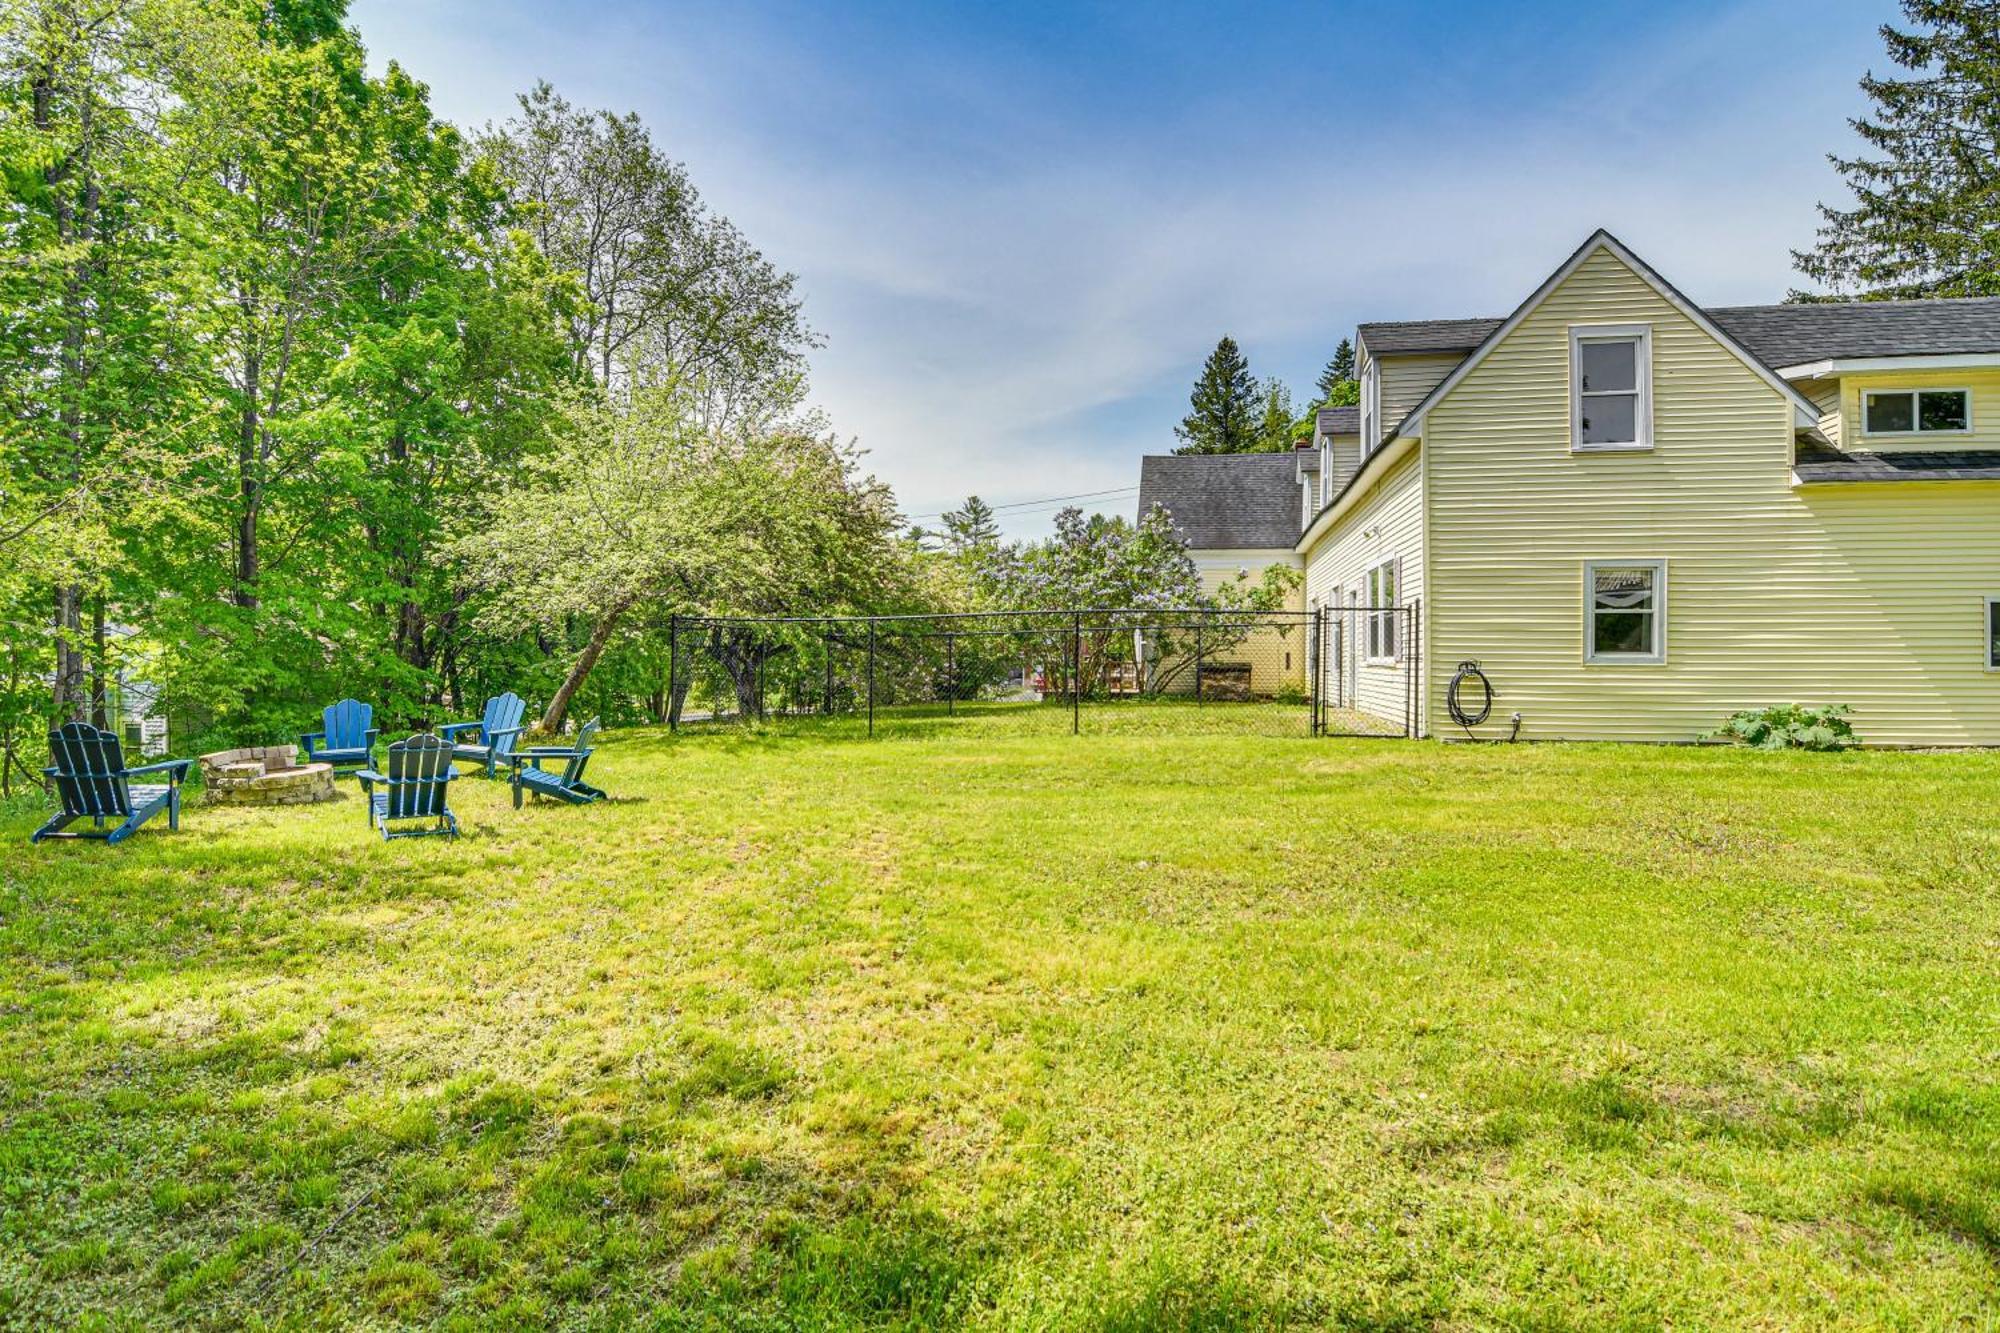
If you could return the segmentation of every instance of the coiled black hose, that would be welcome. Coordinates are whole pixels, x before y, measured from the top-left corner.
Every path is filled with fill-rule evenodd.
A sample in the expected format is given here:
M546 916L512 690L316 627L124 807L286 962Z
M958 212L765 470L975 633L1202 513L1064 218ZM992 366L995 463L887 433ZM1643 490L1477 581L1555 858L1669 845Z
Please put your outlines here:
M1464 661L1459 664L1447 688L1446 703L1450 717L1470 735L1473 728L1488 720L1496 694L1489 680L1481 670L1477 661ZM1461 692L1468 681L1476 681L1481 691L1479 704L1476 713L1467 709Z

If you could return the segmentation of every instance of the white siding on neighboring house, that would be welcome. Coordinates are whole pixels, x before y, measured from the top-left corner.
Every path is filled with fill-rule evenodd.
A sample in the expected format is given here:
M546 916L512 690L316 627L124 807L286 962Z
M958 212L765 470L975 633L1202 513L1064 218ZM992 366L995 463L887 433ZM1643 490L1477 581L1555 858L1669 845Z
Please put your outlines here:
M1409 615L1396 615L1398 657L1387 661L1369 659L1367 614L1347 608L1369 604L1368 572L1386 561L1396 561L1401 575L1396 601L1406 606L1423 598L1424 576L1422 474L1420 449L1412 448L1406 456L1390 464L1380 477L1368 479L1367 489L1307 552L1306 605L1327 610L1330 621L1323 696L1331 703L1345 703L1400 726L1405 716L1412 668ZM1336 632L1345 646L1336 664L1333 650Z

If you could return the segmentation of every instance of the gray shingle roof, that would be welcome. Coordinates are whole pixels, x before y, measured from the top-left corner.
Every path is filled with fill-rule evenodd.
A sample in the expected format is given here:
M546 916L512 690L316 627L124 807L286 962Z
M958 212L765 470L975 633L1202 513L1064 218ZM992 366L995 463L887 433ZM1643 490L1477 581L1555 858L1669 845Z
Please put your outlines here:
M1815 303L1717 308L1705 312L1722 328L1770 366L1780 367L1824 359L2000 352L2000 298L1945 298L1902 301Z
M2000 451L1902 451L1879 453L1858 451L1844 452L1819 444L1801 445L1796 454L1794 469L1802 482L1827 482L1977 480L2000 480Z
M1359 408L1354 406L1320 408L1317 414L1316 427L1319 433L1333 435L1351 435L1359 433Z
M1374 322L1360 324L1358 335L1372 355L1425 352L1469 352L1486 339L1504 320L1494 318Z
M1245 548L1291 548L1300 536L1301 498L1294 450L1281 453L1147 456L1142 459L1138 513L1145 515L1156 503L1167 509L1179 534L1194 549Z

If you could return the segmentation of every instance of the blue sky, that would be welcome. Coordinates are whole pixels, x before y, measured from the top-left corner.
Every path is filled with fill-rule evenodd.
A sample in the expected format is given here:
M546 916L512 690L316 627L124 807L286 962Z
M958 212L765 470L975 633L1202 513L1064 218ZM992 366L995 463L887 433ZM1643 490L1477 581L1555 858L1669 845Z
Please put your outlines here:
M1596 226L1608 226L1699 303L1779 300L1794 282L1788 251L1811 241L1815 201L1841 197L1826 152L1851 149L1860 73L1884 64L1876 31L1894 5L1834 0L1735 3L1133 4L650 3L536 4L518 0L354 0L352 14L377 64L394 57L431 86L439 113L468 126L506 117L516 93L544 77L577 104L638 111L711 202L801 283L810 319L829 344L814 360L814 398L918 517L977 492L997 504L1134 486L1140 454L1169 451L1193 375L1221 332L1237 337L1257 374L1283 377L1302 398L1333 347L1359 320L1504 314ZM1014 535L1046 532L1046 507L1008 512ZM1102 501L1114 513L1136 507L1129 492Z

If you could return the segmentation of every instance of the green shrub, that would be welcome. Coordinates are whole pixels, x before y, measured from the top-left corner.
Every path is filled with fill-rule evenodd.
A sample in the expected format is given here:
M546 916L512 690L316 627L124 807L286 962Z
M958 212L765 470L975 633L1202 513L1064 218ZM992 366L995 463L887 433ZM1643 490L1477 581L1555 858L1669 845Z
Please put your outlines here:
M1851 709L1845 705L1832 705L1816 708L1792 704L1738 712L1710 736L1730 739L1764 750L1799 749L1817 751L1838 751L1858 745L1859 741L1847 719Z

